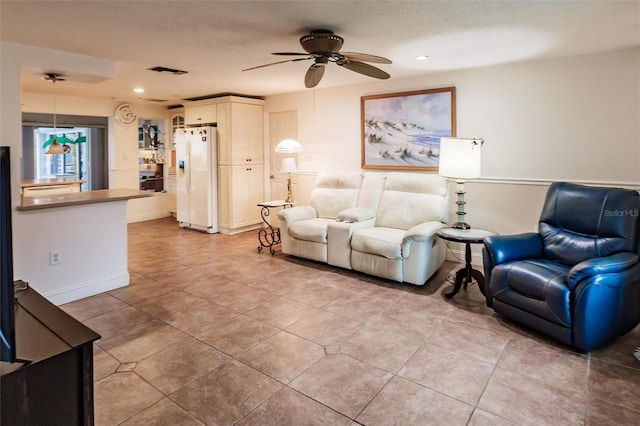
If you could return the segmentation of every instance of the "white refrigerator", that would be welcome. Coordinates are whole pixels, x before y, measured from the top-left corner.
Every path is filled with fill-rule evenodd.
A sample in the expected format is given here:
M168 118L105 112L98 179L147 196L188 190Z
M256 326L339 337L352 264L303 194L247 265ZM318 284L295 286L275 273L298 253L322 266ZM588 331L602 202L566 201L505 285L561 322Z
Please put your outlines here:
M216 127L198 127L178 129L175 134L176 141L177 185L177 219L181 227L211 233L219 233L218 212L217 157Z

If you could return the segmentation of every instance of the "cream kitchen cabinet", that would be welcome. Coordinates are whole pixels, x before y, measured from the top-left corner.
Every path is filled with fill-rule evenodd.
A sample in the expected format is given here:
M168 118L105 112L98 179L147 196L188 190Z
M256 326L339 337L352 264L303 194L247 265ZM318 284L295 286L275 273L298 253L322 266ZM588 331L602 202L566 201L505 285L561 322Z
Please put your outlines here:
M216 104L210 103L205 103L205 104L185 106L184 117L185 126L198 126L217 122L217 111Z
M234 101L217 104L217 112L219 156L218 161L220 165L235 165L262 164L264 156L263 107L263 100L248 99L242 103ZM238 99L236 96L231 99Z
M219 166L218 173L219 195L219 219L220 233L232 234L256 228L261 224L260 208L256 205L264 200L264 166L260 164L250 164L252 165Z

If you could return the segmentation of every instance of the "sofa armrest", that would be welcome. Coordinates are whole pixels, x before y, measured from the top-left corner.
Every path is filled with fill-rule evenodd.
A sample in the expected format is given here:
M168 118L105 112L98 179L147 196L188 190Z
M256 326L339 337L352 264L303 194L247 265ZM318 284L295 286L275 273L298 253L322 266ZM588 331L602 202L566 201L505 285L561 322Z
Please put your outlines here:
M433 221L425 222L414 226L406 231L403 236L402 247L402 254L406 259L410 254L410 249L413 242L429 242L433 240L438 230L447 226L441 222Z
M374 210L360 207L354 207L342 211L337 215L336 220L339 222L345 222L349 223L362 222L374 218L376 214Z
M618 273L630 268L639 262L638 256L634 253L628 252L624 252L613 255L586 260L575 265L569 272L567 279L570 288L574 288L579 282L587 278L597 275Z
M317 218L317 212L313 207L309 206L298 206L284 209L283 209L278 212L278 218L286 224L286 228L288 228L294 223L301 220L305 220Z
M544 258L542 241L539 234L535 233L524 233L524 234L501 236L492 236L484 238L484 243L486 250L490 257L493 266L515 260Z

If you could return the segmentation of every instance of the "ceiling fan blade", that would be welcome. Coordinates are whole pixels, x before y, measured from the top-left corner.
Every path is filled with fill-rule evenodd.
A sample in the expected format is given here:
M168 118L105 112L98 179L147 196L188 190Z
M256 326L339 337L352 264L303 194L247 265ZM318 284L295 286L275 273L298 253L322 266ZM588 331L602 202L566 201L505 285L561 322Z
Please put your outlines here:
M308 53L294 52L273 52L270 54L275 55L294 56L309 56L309 54Z
M306 73L305 78L305 86L308 88L312 88L316 86L320 81L324 75L325 67L324 65L313 64L309 68Z
M306 57L304 58L292 59L280 61L262 65L244 69L241 71L245 71L257 69L274 65L284 63L290 62L294 62L304 60L312 59L314 57Z
M391 64L392 61L386 58L378 56L368 54L353 52L340 52L340 54L346 57L352 61L358 61L376 63L387 64Z
M354 61L350 61L343 64L337 64L352 71L366 75L372 77L380 79L387 79L391 76L384 71L371 65L362 62Z

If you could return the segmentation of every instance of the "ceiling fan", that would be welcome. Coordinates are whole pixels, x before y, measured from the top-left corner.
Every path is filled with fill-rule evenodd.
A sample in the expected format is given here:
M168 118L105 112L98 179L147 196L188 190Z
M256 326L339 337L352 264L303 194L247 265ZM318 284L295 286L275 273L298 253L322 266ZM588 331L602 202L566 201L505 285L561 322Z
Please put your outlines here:
M339 52L345 39L326 29L316 29L300 38L300 44L306 53L294 52L274 52L273 55L288 56L303 56L298 58L275 62L241 70L246 71L288 62L294 62L313 59L314 63L308 69L305 76L305 87L310 88L317 86L324 75L325 65L331 62L355 72L379 79L387 79L391 76L384 71L365 62L385 64L392 64L390 60L383 57L368 54L352 52Z

